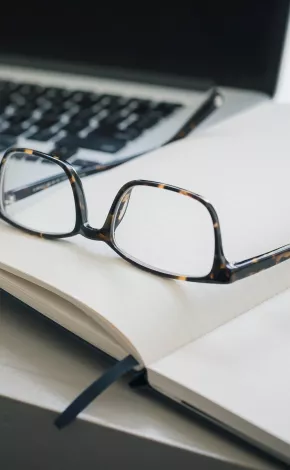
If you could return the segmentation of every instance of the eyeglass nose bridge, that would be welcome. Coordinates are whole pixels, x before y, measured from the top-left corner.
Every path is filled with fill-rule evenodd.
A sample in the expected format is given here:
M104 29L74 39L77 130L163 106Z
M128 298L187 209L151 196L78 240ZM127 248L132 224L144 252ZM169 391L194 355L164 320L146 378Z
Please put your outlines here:
M82 235L89 239L97 241L110 241L110 231L105 228L106 229L103 228L99 229L91 227L88 223L86 223L81 226L80 233Z

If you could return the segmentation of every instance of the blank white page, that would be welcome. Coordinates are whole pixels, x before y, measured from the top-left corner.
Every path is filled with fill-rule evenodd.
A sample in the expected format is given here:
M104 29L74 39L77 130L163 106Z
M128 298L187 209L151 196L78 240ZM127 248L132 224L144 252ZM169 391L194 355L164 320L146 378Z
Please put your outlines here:
M191 404L245 435L286 455L290 461L290 316L290 289L250 311L192 343L184 347L150 367L149 374L149 381L165 393Z

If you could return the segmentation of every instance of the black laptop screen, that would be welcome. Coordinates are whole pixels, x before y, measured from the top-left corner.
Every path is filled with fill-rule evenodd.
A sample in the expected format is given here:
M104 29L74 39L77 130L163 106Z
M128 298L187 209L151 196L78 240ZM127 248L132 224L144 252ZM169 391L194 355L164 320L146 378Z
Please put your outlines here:
M146 4L138 2L129 7L119 3L105 2L89 2L85 0L64 5L44 2L38 8L26 6L19 10L15 7L13 12L5 11L1 13L0 46L0 55L19 57L29 62L31 59L66 62L74 65L120 68L125 71L137 71L143 73L155 73L191 79L211 79L222 85L260 90L271 94L274 90L287 22L289 1L274 2L248 1L222 2L177 2L169 6L150 8Z

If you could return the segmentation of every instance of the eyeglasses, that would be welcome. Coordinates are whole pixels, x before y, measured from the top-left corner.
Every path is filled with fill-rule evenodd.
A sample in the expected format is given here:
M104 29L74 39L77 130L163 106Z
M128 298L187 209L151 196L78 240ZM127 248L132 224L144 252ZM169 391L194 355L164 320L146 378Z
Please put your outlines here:
M116 195L101 229L89 226L86 200L80 176L71 164L54 157L35 150L25 149L9 149L5 153L0 164L0 217L9 224L27 233L49 239L64 238L79 234L91 240L104 242L120 256L135 266L151 273L177 280L212 283L230 283L241 279L289 259L290 255L290 244L261 255L235 263L229 262L223 252L221 232L218 216L212 204L201 196L190 191L164 183L144 180L131 181L122 186ZM32 159L38 167L38 172L25 172L25 164ZM22 163L22 171L18 170Z

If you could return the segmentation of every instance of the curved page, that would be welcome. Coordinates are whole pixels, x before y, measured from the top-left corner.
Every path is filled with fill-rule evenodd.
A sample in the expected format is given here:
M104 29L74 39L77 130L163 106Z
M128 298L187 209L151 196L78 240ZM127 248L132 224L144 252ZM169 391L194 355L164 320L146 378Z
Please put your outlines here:
M128 352L123 350L118 343L115 342L106 331L101 328L97 323L71 302L64 300L61 296L53 294L52 292L22 278L0 270L0 283L2 288L7 292L39 312L46 316L51 320L75 334L94 346L111 356L119 360L125 357Z

